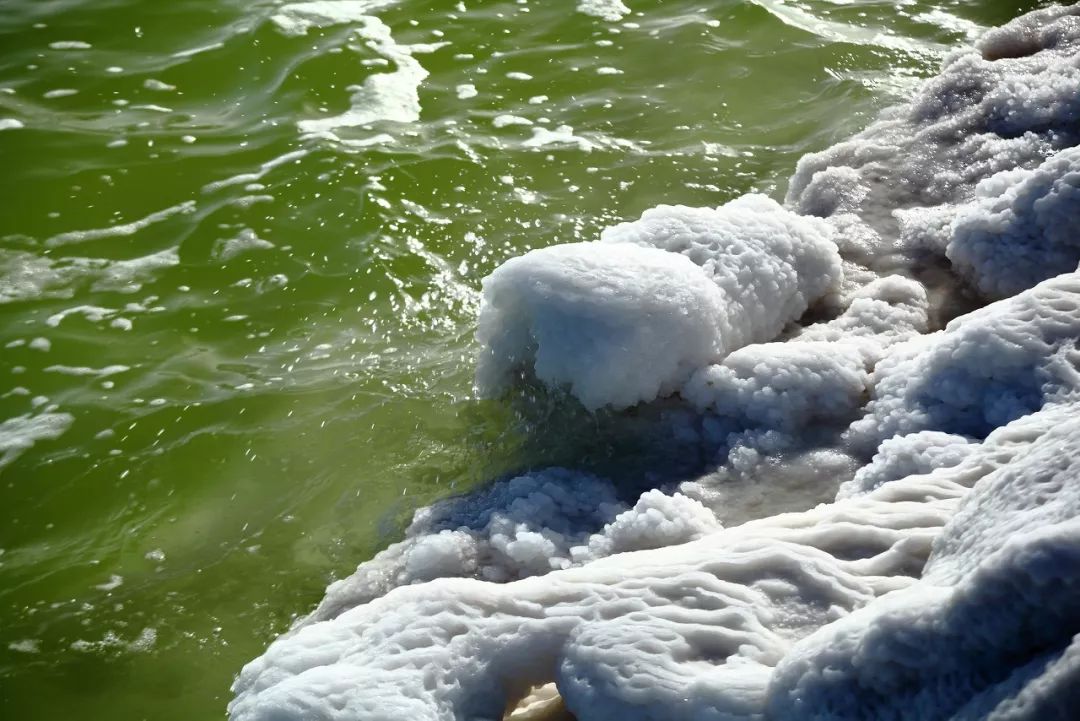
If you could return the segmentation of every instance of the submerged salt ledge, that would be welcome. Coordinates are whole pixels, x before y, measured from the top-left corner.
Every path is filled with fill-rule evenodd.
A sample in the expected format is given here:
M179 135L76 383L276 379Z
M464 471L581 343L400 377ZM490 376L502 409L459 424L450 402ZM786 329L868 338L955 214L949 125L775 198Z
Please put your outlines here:
M984 36L975 50L957 52L920 92L855 138L800 161L785 208L753 196L716 209L659 208L605 233L600 242L551 247L508 262L485 282L478 387L494 394L508 391L522 368L592 408L627 406L675 393L697 416L675 430L714 455L717 474L645 493L633 504L619 499L619 482L564 468L534 472L419 511L405 538L330 588L320 607L245 668L235 683L234 720L499 718L539 686L549 711L567 710L579 719L1069 719L1080 697L1080 283L1074 240L1080 42L1080 6L1034 12ZM826 460L856 468L830 503L723 528L701 499L725 492L724 480L772 464L773 479L802 475ZM962 295L931 272L941 264L969 287L967 303L1001 299L947 322Z

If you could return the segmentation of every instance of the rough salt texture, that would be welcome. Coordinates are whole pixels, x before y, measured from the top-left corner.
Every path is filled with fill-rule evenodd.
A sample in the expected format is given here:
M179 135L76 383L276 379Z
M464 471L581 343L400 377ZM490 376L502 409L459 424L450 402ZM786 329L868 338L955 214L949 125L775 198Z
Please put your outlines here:
M716 516L698 501L678 493L670 495L655 490L644 493L631 509L618 501L612 483L590 474L555 468L511 478L475 493L442 501L417 511L403 541L394 544L357 568L351 576L331 584L316 610L300 622L305 624L334 618L345 610L367 603L397 587L429 581L436 578L473 577L495 582L506 582L563 569L622 552L662 547L694 540L720 528Z
M772 339L791 321L802 315L811 304L835 289L842 279L839 257L828 225L814 218L802 217L788 211L766 196L753 194L740 197L717 208L693 208L682 206L661 206L645 211L639 220L608 228L601 235L601 242L658 248L690 258L723 292L729 306L729 325L724 335L729 350L751 343Z
M1075 711L1064 703L1076 699L1077 668L1070 642L1080 630L1080 427L1076 406L1050 409L1000 430L986 445L1011 444L1009 461L981 479L937 538L920 582L877 600L837 623L828 625L792 649L775 672L767 711L777 718L824 719L916 719L983 718L973 710L1002 707L1002 714L1022 718L1067 718ZM1019 708L1009 700L1029 690L1033 708ZM1063 665L1044 676L1047 665ZM1050 688L1033 689L1033 679Z
M973 200L956 207L937 208L934 212L909 213L901 216L902 234L908 241L943 250L955 269L987 297L1004 299L1059 273L1075 270L1080 262L1080 148L1069 148L1051 157L1033 170L1004 171L978 183Z
M748 345L730 354L721 363L698 370L681 393L699 408L739 420L742 426L778 430L790 434L800 434L805 424L814 421L848 421L864 403L874 365L893 344L915 337L926 328L926 296L922 285L895 275L872 283L859 291L843 314L833 320L808 326L787 341Z
M323 600L307 621L332 619L342 611L370 601L399 586L431 580L438 577L473 576L494 581L512 580L571 566L571 549L588 544L588 537L624 509L609 482L592 475L555 468L512 478L473 494L441 501L417 511L402 541L391 546L360 566L354 574L331 585Z
M957 465L971 454L978 447L965 437L936 431L922 431L906 435L898 435L884 441L879 447L871 462L858 470L851 481L841 485L836 497L843 498L866 493L890 481L931 472L938 468L950 468Z
M304 626L275 642L264 656L248 665L238 679L230 712L235 719L420 719L497 718L531 688L554 681L568 708L580 718L649 718L662 710L675 718L707 708L734 714L761 713L771 671L795 641L885 592L909 585L927 555L931 534L945 522L951 498L936 508L924 503L881 501L869 496L848 503L711 534L688 544L658 550L619 554L581 567L502 585L464 579L444 579L398 589L327 621Z
M1033 662L1060 660L1080 625L1080 471L1080 427L1076 405L1053 404L992 434L959 463L894 480L811 511L775 516L706 534L691 543L616 555L575 568L501 585L465 579L444 579L402 588L322 622L309 623L282 638L242 672L230 713L236 719L419 719L496 718L533 687L554 682L567 708L579 718L651 719L661 712L673 717L788 718L948 718L951 714L1027 674ZM904 457L910 450L896 444L882 453ZM1035 677L1053 686L1054 674Z
M1075 252L1052 221L1039 226L1040 219L1070 220L1071 161L1063 160L1038 168L1048 157L1080 143L1080 67L1076 61L1080 30L1080 6L1051 8L1024 16L985 35L976 48L955 51L946 61L940 75L925 83L909 103L897 106L853 139L801 158L790 184L786 203L801 212L824 218L838 229L850 287L876 275L906 269L924 273L930 265L918 255L929 250L944 254L951 224L959 224L949 257L982 293L992 298L1016 292L1050 276L1076 269ZM1008 175L1026 169L1027 186L1005 191L1025 175ZM1011 259L1021 265L1012 271L1004 265Z
M1012 298L995 303L952 321L945 330L908 341L876 366L874 392L865 417L852 425L849 436L854 445L870 449L891 436L925 430L979 437L1026 414L1039 410L1047 400L1073 394L1080 388L1076 343L1080 335L1080 275L1073 273L1056 277Z
M531 368L539 380L552 387L566 387L586 408L625 407L675 393L694 371L749 343L770 340L814 302L840 283L840 260L825 223L796 216L763 196L748 196L715 209L662 206L645 212L640 220L607 229L600 243L577 243L544 248L510 260L486 278L477 335L482 348L477 371L477 387L482 394L497 395L511 385L521 368Z

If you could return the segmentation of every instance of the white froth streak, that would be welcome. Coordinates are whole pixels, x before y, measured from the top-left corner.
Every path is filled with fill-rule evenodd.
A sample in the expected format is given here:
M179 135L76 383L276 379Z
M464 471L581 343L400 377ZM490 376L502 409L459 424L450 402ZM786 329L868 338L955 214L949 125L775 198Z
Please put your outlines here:
M91 376L96 377L106 377L128 371L131 367L123 365L112 365L100 368L96 368L84 366L72 366L57 364L45 368L43 372L79 377Z
M172 58L186 58L225 47L223 42L216 42L207 45L191 48L173 53Z
M282 34L291 37L300 37L312 29L353 22L362 22L368 18L370 12L393 4L395 0L314 0L309 2L286 4L270 19Z
M378 73L367 78L362 85L349 87L352 93L350 110L333 117L300 121L297 128L304 134L327 133L337 129L358 127L381 121L412 123L420 120L421 108L418 88L430 73L413 57L413 52L430 52L445 44L441 43L418 46L404 46L396 44L391 36L389 27L376 18L367 18L361 33L378 52L396 64L396 70L389 73Z
M71 308L65 309L46 318L46 325L54 328L59 326L68 316L81 314L88 320L92 322L98 322L111 317L120 311L117 310L98 306L84 305L80 305Z
M628 150L637 153L646 152L642 146L630 140L593 133L587 136L575 134L574 127L567 125L560 125L553 130L543 127L536 126L532 127L532 137L522 142L520 147L527 149L540 149L555 146L567 146L572 145L585 152L590 152L599 148Z
M196 202L189 200L154 213L129 223L115 225L104 228L65 232L48 238L45 242L46 247L55 247L86 242L106 238L131 236L148 227L177 215L190 214L196 210Z
M259 170L251 173L245 173L209 183L202 188L202 193L211 193L226 187L249 184L261 180L268 172L289 162L301 159L310 152L305 149L288 152L260 165Z
M419 87L430 73L413 57L417 53L432 52L449 43L437 43L407 46L396 44L386 23L366 13L393 4L388 0L331 0L285 5L271 20L283 34L294 37L304 35L311 29L349 23L357 23L356 33L373 49L396 66L395 71L371 75L360 85L348 88L352 93L350 110L332 117L303 120L296 124L300 132L309 136L321 136L336 140L333 130L363 126L380 121L411 123L419 120L421 111Z
M74 419L72 415L65 413L44 413L36 416L23 415L5 420L0 426L0 470L12 463L24 452L29 449L39 440L53 440L60 437L70 426Z

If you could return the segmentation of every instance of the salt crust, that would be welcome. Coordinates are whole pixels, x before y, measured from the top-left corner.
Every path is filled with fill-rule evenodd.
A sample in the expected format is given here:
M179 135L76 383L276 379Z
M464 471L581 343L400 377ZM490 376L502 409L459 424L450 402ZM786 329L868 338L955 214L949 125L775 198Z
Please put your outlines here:
M607 229L599 243L576 243L543 248L507 262L484 281L484 294L477 336L484 348L478 363L477 385L482 394L496 394L513 383L517 370L528 365L546 385L564 386L588 408L625 407L677 391L693 372L746 344L770 340L841 281L840 260L825 223L790 213L765 196L749 195L715 209L662 206L645 212L640 220Z
M954 51L946 60L940 74L923 85L911 102L892 108L863 132L822 152L803 156L790 183L786 203L800 212L824 218L838 229L849 291L869 278L911 267L921 251L947 255L979 292L991 300L1015 293L1060 272L1075 270L1078 258L1070 229L1077 225L1071 212L1074 154L1067 153L1041 167L1048 158L1080 143L1080 68L1075 57L1080 35L1080 6L1038 10L986 34L975 47Z
M690 493L650 490L628 508L613 482L567 468L536 471L420 511L403 540L330 588L321 606L241 671L229 712L238 721L503 718L656 719L1069 719L1080 700L1080 280L1073 258L1076 122L1080 99L1080 6L1039 10L985 35L975 49L956 52L918 94L852 140L802 160L790 187L789 212L753 196L716 209L659 208L606 233L600 242L545 249L509 262L486 281L478 385L490 393L505 393L523 369L592 407L623 406L677 393L726 439L721 476L755 453L798 474L806 458L848 457L859 466L830 503L725 527ZM985 298L1003 298L934 330L939 290L904 275L924 280L928 252ZM814 302L833 312L823 320L792 325ZM837 425L844 430L822 445L816 430Z

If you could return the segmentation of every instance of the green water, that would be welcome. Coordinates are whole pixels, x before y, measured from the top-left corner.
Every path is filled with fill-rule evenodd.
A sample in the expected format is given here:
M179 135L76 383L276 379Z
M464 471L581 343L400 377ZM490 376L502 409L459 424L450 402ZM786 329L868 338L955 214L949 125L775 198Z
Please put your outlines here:
M0 637L0 719L206 719L222 717L233 674L320 597L324 586L391 541L414 507L506 472L559 458L565 451L526 443L510 407L471 398L472 330L481 278L506 258L533 247L593 237L601 227L663 202L715 205L753 189L779 196L798 157L851 134L935 67L950 46L1036 5L1032 2L668 2L629 0L634 13L615 23L580 14L567 2L396 2L371 11L393 34L372 44L371 21L355 20L289 35L273 19L281 3L232 0L0 0L0 117L25 126L0 130ZM420 119L384 120L315 136L296 123L340 116L353 106L354 88L373 75L411 68L400 47L420 43L410 56L430 74L419 82ZM494 121L500 114L525 118L532 126Z

